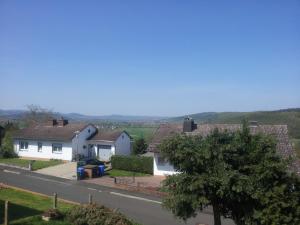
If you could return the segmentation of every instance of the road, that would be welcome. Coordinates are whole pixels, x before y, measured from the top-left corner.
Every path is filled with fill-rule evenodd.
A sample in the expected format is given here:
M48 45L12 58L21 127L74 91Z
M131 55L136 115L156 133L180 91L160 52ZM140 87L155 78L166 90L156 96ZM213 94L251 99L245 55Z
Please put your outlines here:
M59 198L80 203L87 203L89 194L93 195L93 201L104 205L110 208L117 209L128 217L144 225L185 225L195 225L196 223L213 224L213 215L209 210L198 214L196 218L192 218L186 222L176 219L174 217L170 212L162 208L160 198L139 193L135 193L117 189L97 185L89 184L84 182L67 180L65 179L39 174L32 172L19 169L0 166L0 183L6 184L47 195L51 195L55 192L57 193ZM234 225L233 221L222 219L222 225Z

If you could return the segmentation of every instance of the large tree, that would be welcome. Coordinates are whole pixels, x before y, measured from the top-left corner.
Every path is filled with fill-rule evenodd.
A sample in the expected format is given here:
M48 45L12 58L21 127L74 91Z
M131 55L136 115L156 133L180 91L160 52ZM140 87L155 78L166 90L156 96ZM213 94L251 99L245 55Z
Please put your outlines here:
M172 163L179 174L168 176L164 183L164 187L168 190L169 194L163 201L165 207L169 209L178 217L185 219L195 215L200 210L211 205L213 208L215 224L217 225L221 224L221 214L225 217L231 218L238 224L279 224L288 224L284 221L290 221L290 224L297 224L299 217L299 179L288 172L286 162L276 155L276 144L272 138L261 134L253 135L250 134L247 124L245 124L242 130L233 133L225 132L221 133L217 130L206 137L181 135L174 136L164 141L160 146L163 155ZM277 207L276 211L271 209L275 206ZM279 196L285 195L284 200ZM280 219L284 217L288 218Z

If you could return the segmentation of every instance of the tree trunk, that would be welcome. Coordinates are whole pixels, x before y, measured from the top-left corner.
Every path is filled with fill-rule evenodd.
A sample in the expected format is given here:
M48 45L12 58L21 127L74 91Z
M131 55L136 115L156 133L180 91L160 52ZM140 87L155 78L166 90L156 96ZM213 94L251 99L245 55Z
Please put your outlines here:
M218 205L215 203L213 203L213 207L214 221L214 225L221 225L221 217Z

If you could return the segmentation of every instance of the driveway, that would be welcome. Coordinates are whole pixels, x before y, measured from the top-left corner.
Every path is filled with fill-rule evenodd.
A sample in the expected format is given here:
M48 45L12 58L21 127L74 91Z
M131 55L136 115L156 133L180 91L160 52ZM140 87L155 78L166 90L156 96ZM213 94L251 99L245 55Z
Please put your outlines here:
M54 166L45 168L35 171L37 173L54 176L71 180L76 180L77 178L76 172L77 168L77 163L75 162L69 162L61 164Z

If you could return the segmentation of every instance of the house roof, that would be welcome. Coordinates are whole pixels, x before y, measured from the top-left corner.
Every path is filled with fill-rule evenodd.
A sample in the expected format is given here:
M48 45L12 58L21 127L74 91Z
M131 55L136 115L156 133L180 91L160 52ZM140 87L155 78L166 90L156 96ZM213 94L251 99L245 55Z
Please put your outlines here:
M249 126L251 134L256 134L261 133L273 136L277 140L277 144L276 148L278 153L285 158L291 157L295 159L292 164L293 170L300 174L300 163L296 156L295 152L289 140L288 134L288 130L287 125L258 125L256 126ZM148 147L148 151L153 152L160 152L158 146L164 139L169 137L175 134L183 134L183 126L180 124L162 124L156 131L152 140ZM191 132L187 132L186 134L191 135L195 135L206 136L212 132L216 128L220 131L226 131L233 132L238 130L242 128L242 124L199 124L195 130Z
M130 138L130 135L125 131L119 131L121 130L115 131L102 131L100 130L87 140L92 141L107 141L114 142L119 138L121 134L125 132Z
M87 124L68 124L63 126L41 125L37 125L19 130L13 133L13 138L16 139L39 140L60 141L70 141L74 138L76 134L74 133L77 131L81 131L89 125Z

